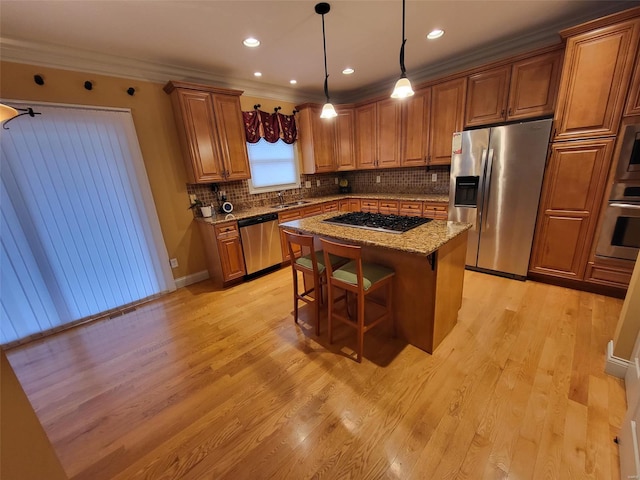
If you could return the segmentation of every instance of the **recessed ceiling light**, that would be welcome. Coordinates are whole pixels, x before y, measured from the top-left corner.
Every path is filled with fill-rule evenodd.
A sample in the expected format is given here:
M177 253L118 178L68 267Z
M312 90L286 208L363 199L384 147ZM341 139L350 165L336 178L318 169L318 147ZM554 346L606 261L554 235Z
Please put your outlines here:
M255 72L254 75L256 77L261 77L262 75L262 73L260 72Z
M428 39L435 39L439 38L443 36L445 32L441 29L435 29L431 31L427 36Z
M288 82L293 85L297 84L297 80L293 79Z
M352 74L356 71L352 68L345 68L342 72L343 74L348 75Z
M244 39L243 44L246 46L252 48L256 47L260 45L260 41L252 37L251 37Z

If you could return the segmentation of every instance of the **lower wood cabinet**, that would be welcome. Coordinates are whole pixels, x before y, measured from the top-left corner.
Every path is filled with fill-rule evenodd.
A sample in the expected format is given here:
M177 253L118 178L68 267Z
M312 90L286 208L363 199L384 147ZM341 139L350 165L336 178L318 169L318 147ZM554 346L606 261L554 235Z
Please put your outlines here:
M238 225L236 221L217 224L210 224L202 222L198 223L204 242L208 269L210 277L217 285L225 285L234 281L243 278L246 272L242 248L239 235Z
M399 214L406 216L422 216L423 203L420 201L400 201L399 208Z
M430 218L438 220L448 220L448 204L442 203L429 202L425 202L423 207L423 211L422 216L426 218Z
M339 211L339 202L337 201L330 201L332 202L327 202L323 204L322 205L322 213L335 212Z
M594 232L600 208L612 154L614 138L596 140L578 141L567 143L554 144L544 180L535 234L530 266L530 272L577 280L583 280L594 236Z
M379 204L378 213L383 214L393 214L397 215L399 212L399 201L391 200L379 200Z
M360 201L360 211L365 212L374 213L378 213L379 211L379 201L377 200L363 199L361 200Z
M625 288L629 285L635 262L627 260L595 257L592 261L588 262L585 277L585 281L596 284L615 287Z

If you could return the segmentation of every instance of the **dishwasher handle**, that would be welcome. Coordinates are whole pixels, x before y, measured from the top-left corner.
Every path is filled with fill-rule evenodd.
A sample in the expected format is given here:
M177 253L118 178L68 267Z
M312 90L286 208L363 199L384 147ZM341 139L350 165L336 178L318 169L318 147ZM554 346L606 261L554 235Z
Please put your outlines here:
M275 213L269 213L271 214L266 214L255 217L239 220L238 223L239 228L247 227L248 226L267 222L271 221L278 220L278 215Z

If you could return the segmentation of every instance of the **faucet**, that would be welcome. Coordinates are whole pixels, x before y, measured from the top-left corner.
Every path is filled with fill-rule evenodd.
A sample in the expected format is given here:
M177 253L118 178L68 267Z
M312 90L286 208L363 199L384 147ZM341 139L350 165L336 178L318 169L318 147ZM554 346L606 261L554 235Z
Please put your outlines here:
M281 192L277 192L277 194L279 198L280 204L282 205L284 204L284 200L283 197L284 191L279 191Z

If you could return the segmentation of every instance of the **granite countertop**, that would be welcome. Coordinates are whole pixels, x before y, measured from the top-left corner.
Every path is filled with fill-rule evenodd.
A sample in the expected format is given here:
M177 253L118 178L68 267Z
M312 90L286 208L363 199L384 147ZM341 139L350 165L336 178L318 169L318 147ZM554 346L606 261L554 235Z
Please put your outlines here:
M365 199L377 199L407 201L425 201L439 203L449 203L449 198L447 194L404 194L382 193L368 193L358 194L352 193L350 194L340 194L309 198L302 199L307 203L299 205L292 205L286 208L274 208L270 206L266 206L238 209L229 214L224 214L218 213L211 217L207 218L197 217L195 220L211 224L216 224L231 220L239 220L264 215L268 213L277 213L311 206L327 202L350 198Z
M470 228L471 224L458 222L435 220L400 234L396 233L377 232L370 230L327 223L321 220L335 216L337 212L331 212L302 219L281 223L280 228L289 228L309 234L330 237L361 245L387 248L420 255L429 255L457 236Z

